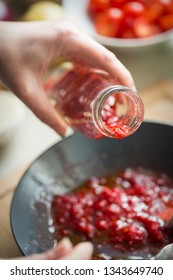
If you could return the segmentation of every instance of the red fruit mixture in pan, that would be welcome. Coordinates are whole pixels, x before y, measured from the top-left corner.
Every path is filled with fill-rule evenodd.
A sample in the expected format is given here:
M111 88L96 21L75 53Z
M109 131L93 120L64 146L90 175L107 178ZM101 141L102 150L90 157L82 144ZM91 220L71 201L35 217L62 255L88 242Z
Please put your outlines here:
M59 195L55 196L52 202L52 214L56 230L57 240L65 236L69 236L75 242L82 240L91 240L95 244L111 244L112 248L121 252L132 251L144 247L160 248L167 244L173 242L173 232L168 231L165 227L165 223L173 216L173 185L171 179L164 174L159 174L139 168L134 169L128 168L117 175L105 178L99 178L93 177L78 188L75 191L62 196Z

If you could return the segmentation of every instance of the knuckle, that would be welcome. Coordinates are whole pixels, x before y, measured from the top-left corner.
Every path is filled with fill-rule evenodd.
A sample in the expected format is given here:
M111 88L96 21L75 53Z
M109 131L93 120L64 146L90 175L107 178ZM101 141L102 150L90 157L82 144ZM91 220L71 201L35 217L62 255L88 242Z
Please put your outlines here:
M111 63L115 61L116 59L116 58L115 54L110 51L109 51L104 55L104 59L106 63Z

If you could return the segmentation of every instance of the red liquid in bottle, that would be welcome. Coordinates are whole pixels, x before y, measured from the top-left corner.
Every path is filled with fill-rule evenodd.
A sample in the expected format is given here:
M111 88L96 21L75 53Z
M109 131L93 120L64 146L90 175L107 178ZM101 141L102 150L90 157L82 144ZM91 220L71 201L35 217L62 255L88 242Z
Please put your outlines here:
M45 85L46 90L50 87L49 91L51 96L56 102L56 108L62 115L69 125L83 134L91 138L100 138L106 136L104 135L114 138L123 138L134 132L140 125L143 119L143 105L139 97L126 87L118 86L118 81L112 80L108 74L102 71L89 69L74 68L76 69L69 70L60 80L53 82L53 79L50 78ZM131 128L129 124L136 112L140 115L136 122L136 127ZM141 105L140 110L133 105ZM138 101L138 103L134 103L134 100ZM127 97L130 93L130 99Z

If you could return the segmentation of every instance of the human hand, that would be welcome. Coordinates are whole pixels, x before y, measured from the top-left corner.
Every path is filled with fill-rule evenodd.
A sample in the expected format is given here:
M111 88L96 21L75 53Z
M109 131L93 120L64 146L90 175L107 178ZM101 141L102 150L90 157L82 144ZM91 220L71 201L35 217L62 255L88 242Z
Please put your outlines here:
M62 136L66 135L67 125L52 105L43 88L42 81L44 75L47 71L52 62L59 58L63 57L70 61L79 63L88 66L101 69L107 71L114 78L118 79L121 84L133 89L135 88L133 79L130 73L114 54L88 36L73 23L69 21L60 20L58 21L29 22L0 22L0 77L3 81L35 114L38 118L50 126Z
M51 249L43 253L38 254L34 254L30 256L18 258L15 259L24 260L84 260L91 259L92 254L93 250L92 244L88 242L82 242L77 245L74 247L73 248L72 244L68 238L65 238L59 242L57 246L53 249Z

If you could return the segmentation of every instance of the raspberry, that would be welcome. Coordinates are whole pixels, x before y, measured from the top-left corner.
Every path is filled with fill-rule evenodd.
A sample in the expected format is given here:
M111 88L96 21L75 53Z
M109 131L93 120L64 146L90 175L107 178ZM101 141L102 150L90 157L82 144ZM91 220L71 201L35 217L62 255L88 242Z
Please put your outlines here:
M165 221L169 220L173 213L173 194L170 181L166 176L153 174L141 168L134 169L128 168L115 176L98 178L93 177L76 191L63 196L56 196L52 202L52 214L58 238L65 236L71 236L75 239L77 233L80 233L81 240L93 239L97 243L101 245L110 243L115 248L124 252L143 245L147 246L148 250L151 248L160 248L164 245L173 242L171 233L165 230Z

